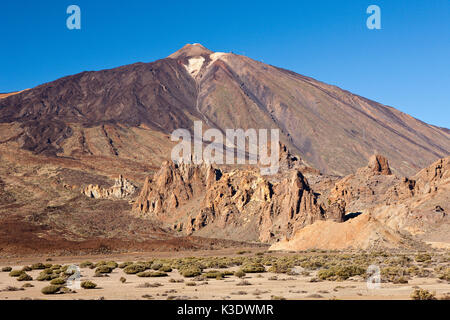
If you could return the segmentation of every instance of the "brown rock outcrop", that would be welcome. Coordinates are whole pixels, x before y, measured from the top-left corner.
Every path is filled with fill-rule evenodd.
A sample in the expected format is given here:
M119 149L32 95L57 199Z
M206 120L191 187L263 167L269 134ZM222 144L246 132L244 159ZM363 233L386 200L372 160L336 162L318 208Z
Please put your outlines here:
M99 199L121 199L128 198L133 195L137 188L130 182L121 175L115 179L115 182L113 186L109 188L103 188L97 185L88 185L86 188L82 189L82 194L92 198Z
M387 175L391 175L392 173L390 169L388 161L384 156L378 155L373 155L369 160L368 168L370 168L371 169L373 173L378 174Z
M331 191L328 199L330 203L334 203L340 201L347 211L352 212L362 211L364 209L385 201L385 194L392 185L398 183L399 179L391 173L389 166L388 161L385 157L378 155L374 155L370 158L367 166L359 169L353 174L347 176L337 181Z
M355 174L346 177L338 181L332 191L329 199L335 201L326 208L326 217L328 221L318 221L295 232L293 236L272 245L271 250L343 249L352 248L364 249L409 247L416 249L425 245L417 239L442 244L450 243L450 236L448 232L450 225L450 219L447 213L450 211L450 157L438 160L430 166L420 171L413 177L400 179L390 174L388 163L386 159L375 156L370 159L368 167L359 169ZM335 209L339 218L343 205L347 206L348 213L360 210L361 214L355 215L343 223L338 224L331 221ZM407 233L417 238L412 239Z
M157 174L151 179L147 179L141 192L134 206L134 211L142 215L155 218L179 231L183 231L188 234L194 233L198 235L268 242L283 238L301 228L318 220L323 220L328 218L321 206L317 202L316 196L310 188L306 179L298 169L290 170L273 178L271 182L267 176L261 176L259 170L234 170L226 172L211 166L177 165L171 162L166 162ZM329 215L331 220L342 221L341 211L337 210Z

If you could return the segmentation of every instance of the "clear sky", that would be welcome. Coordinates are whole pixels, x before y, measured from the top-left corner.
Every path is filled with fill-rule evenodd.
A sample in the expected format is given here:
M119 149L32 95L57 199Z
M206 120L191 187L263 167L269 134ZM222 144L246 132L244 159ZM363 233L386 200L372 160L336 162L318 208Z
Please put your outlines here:
M306 75L396 108L428 123L450 128L450 0L354 0L238 1L164 1L142 0L112 1L94 0L48 1L2 0L0 6L0 92L10 92L32 87L68 75L88 70L99 70L136 62L150 62L167 56L187 43L200 43L213 51L234 52ZM81 8L81 30L68 30L66 26L67 6L75 4ZM374 4L381 8L381 30L370 30L366 27L367 7Z

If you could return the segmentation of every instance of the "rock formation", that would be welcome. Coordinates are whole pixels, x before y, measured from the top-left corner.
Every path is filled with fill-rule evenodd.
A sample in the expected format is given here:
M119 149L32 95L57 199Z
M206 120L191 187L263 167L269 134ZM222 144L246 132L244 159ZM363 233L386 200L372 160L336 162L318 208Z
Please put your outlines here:
M368 207L385 202L385 194L392 185L398 183L399 179L391 173L387 159L380 155L374 155L370 158L367 166L357 170L355 174L351 174L337 181L331 191L329 197L329 201L333 203L340 200L346 208L347 212L356 212L361 211Z
M113 186L109 188L103 188L98 185L89 185L82 190L82 194L92 198L99 199L121 199L128 198L134 194L137 188L130 182L121 175L115 179L115 182Z
M403 178L386 192L385 197L385 203L368 210L378 219L393 228L400 230L405 230L412 234L418 235L431 234L435 237L441 234L440 238L450 241L450 234L447 232L450 225L450 220L448 214L450 211L450 156L439 160L428 167L421 170L414 176L410 178Z
M368 168L371 169L374 174L388 175L392 174L388 161L384 156L378 155L373 155L369 160Z
M437 244L450 242L450 220L448 216L450 201L450 157L439 160L410 178L399 178L391 174L387 159L380 156L372 156L367 167L358 169L356 173L345 177L337 181L328 196L329 204L325 211L327 221L317 221L299 230L292 236L272 245L271 250L305 250L313 248L320 249L339 249L356 248L363 249L405 247L412 247L416 249L423 246L410 236L416 236L423 239L430 239ZM333 223L333 213L337 212L338 221L344 211L350 213L343 223Z
M178 165L167 161L153 178L147 178L140 194L134 206L134 211L141 215L157 219L176 230L189 234L194 233L198 235L243 239L247 240L269 242L280 239L313 222L330 218L335 221L343 221L343 212L338 208L328 214L324 210L317 202L317 198L299 169L288 170L276 176L269 178L260 174L258 168L243 170L237 169L226 171L208 165L198 166L182 164Z

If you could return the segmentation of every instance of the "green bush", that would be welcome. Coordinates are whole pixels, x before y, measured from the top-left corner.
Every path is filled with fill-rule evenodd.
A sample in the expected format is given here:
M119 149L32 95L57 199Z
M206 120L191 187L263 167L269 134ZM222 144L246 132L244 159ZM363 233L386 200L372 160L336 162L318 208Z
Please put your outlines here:
M338 280L340 281L345 280L353 276L366 274L365 273L365 269L359 266L353 265L350 265L346 266L334 266L328 269L323 269L319 270L318 274L318 278L322 280Z
M42 269L41 274L52 274L53 272L54 271L49 268L47 268L43 270Z
M118 267L122 269L126 268L126 267L135 264L132 262L124 262L118 265Z
M185 277L194 277L198 276L202 274L202 271L199 267L195 266L190 266L192 267L187 267L180 269L179 270L180 274L184 276Z
M93 263L89 261L85 261L79 264L80 268L88 268L94 265L93 264Z
M136 274L140 272L142 272L146 270L146 267L144 265L138 264L132 264L134 265L130 265L124 268L123 271L127 274Z
M31 276L25 273L22 273L18 278L17 276L17 280L20 281L31 281L34 279Z
M419 289L415 289L411 295L411 299L416 300L436 300L435 294L434 293L430 293L429 291L424 289L418 288Z
M55 294L59 292L61 288L61 286L57 285L49 285L51 286L47 286L43 288L42 288L41 292L44 294L48 295L49 294Z
M246 264L241 267L241 270L246 273L260 273L265 272L265 267L260 263L248 263L250 264Z
M100 273L102 274L111 273L113 269L110 267L106 265L102 265L98 267L97 267L95 271L95 273Z
M108 261L105 265L113 270L117 268L118 267L118 263L117 263L114 261Z
M66 280L62 278L56 278L52 280L51 279L50 284L55 285L62 285L66 283Z
M195 286L198 285L194 282L186 282L185 285L188 286Z
M46 268L44 264L42 263L34 263L36 264L32 264L31 267L33 270L44 269Z
M45 272L41 272L37 278L36 279L36 280L41 281L49 281L59 277L57 274L52 274L54 273L49 274Z
M95 282L89 281L84 281L81 283L81 287L85 289L93 289L97 287L97 284L93 283Z
M239 270L235 272L234 271L234 275L239 278L242 278L246 276L246 273L244 271L240 270Z
M107 264L107 262L105 261L100 261L96 263L95 266L96 267L102 266Z
M395 278L391 281L395 284L407 284L408 282L408 280L404 277L397 277Z
M26 283L22 285L22 288L29 288L34 287L34 285L30 283Z
M286 273L290 272L291 269L289 265L287 264L282 264L274 263L268 270L269 272L276 273Z
M11 272L12 271L12 267L11 267L7 266L9 267L4 267L0 270L3 272Z
M24 274L24 271L20 270L14 270L10 272L9 275L11 277L18 277L23 274Z
M155 262L151 264L150 268L154 270L158 270L164 266L160 263L156 262Z
M29 266L24 266L22 269L22 271L27 272L32 271L32 268Z
M172 268L171 267L167 265L163 265L162 267L158 269L159 271L164 272L172 272Z
M416 255L415 260L417 262L422 262L431 261L432 258L430 254L422 253L424 254L420 254Z
M446 270L445 268L439 276L439 279L443 280L450 281L450 268L446 268Z

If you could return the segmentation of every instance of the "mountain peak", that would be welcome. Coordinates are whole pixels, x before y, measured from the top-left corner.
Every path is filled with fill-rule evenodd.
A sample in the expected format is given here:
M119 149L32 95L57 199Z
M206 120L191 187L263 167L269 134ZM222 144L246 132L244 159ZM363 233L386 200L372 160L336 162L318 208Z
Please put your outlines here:
M186 58L199 56L208 55L208 56L213 53L213 52L202 45L198 43L194 43L192 44L187 44L177 51L170 55L169 56L168 58L174 58L172 59L182 58Z

